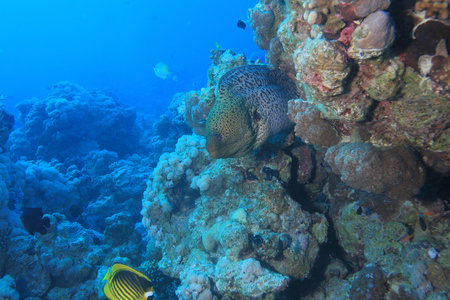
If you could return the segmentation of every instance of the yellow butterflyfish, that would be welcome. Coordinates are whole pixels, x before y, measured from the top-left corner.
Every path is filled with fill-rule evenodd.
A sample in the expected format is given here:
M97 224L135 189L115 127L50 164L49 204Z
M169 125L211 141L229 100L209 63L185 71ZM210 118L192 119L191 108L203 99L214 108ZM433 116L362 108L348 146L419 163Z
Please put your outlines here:
M153 300L154 298L153 286L150 279L142 273L128 266L117 263L113 265L111 273L110 274L109 268L103 280L108 280L104 287L104 293L108 299L115 300Z

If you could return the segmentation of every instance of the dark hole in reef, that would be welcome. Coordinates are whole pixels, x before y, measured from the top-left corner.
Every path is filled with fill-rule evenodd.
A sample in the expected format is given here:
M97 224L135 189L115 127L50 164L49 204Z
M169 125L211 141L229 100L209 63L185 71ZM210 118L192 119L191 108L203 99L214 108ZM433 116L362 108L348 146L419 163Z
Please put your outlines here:
M173 213L175 214L184 212L193 209L195 206L195 199L200 198L200 193L198 190L194 190L190 189L188 184L185 178L184 178L171 189L170 194L173 201L172 203L173 207Z
M286 187L289 195L291 196L293 200L301 204L303 209L311 213L316 212L320 212L311 199L315 198L318 195L311 195L305 188L304 184L299 184L297 180L298 179L298 175L297 171L299 167L299 162L297 157L292 154L292 149L299 145L299 143L295 143L292 147L287 148L285 152L288 155L292 158L290 174L291 174L291 178ZM315 157L315 151L312 151L312 161L315 170L318 167ZM311 177L309 180L310 182L314 180L315 171L313 169Z
M68 210L68 215L67 217L71 220L73 220L80 216L84 210L84 209L85 208L80 205L78 205L74 204L70 206Z
M342 247L338 243L337 233L335 232L332 220L326 216L329 223L328 232L328 241L320 246L318 256L315 261L313 268L311 269L309 278L302 280L292 280L287 289L280 294L280 299L301 299L306 296L311 295L319 288L319 283L324 282L326 267L335 259L339 259L345 264L350 273L353 268L346 262L346 254ZM323 210L319 209L318 202L325 204L329 200L324 194L320 192L313 194L307 191L304 184L299 184L297 181L299 163L297 158L290 152L295 146L287 149L286 154L290 155L292 159L291 172L291 179L288 184L287 189L289 194L294 200L302 205L302 209L311 213L320 212L325 214ZM317 161L317 153L316 149L312 149L312 163L314 167L309 182L313 182L317 173L317 168L326 168ZM361 214L365 212L361 207Z
M359 71L359 65L353 61L352 62L351 68L349 73L345 79L344 88L344 94L349 92L351 91L351 87L350 86L353 81L356 77Z
M249 181L254 181L258 180L258 178L254 173L254 172L250 170L246 170L244 176L245 179Z
M416 196L422 201L429 202L440 201L437 199L442 199L444 203L444 210L449 212L450 208L450 176L445 176L435 171L430 167L426 167L426 177L424 186L421 188L420 193Z
M414 26L412 17L407 15L408 10L413 10L416 0L404 0L402 1L392 1L390 6L388 10L395 24L395 32L396 36L392 47L395 53L399 53L409 46L412 39L411 35L411 31Z
M279 179L279 171L277 170L272 169L269 167L265 166L262 168L262 172L266 174L266 177L263 179L270 181L274 177Z
M378 106L380 103L380 101L373 101L371 105L369 106L368 111L366 115L366 123L373 121L375 115L375 111Z

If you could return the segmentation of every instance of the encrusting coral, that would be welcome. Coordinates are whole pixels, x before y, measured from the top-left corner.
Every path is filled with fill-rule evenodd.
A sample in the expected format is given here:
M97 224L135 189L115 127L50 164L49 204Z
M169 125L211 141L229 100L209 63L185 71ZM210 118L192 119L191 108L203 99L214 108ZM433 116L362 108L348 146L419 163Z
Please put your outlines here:
M415 4L414 9L419 12L425 11L426 12L425 17L429 18L433 17L444 20L449 18L450 14L450 8L449 1L447 0L428 0L424 1L417 1Z

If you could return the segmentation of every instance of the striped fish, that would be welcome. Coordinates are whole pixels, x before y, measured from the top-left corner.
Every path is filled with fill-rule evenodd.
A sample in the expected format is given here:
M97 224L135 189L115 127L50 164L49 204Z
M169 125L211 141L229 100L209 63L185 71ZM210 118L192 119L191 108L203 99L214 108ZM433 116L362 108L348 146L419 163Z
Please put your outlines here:
M126 265L115 263L110 274L109 268L103 280L108 280L104 287L104 293L110 300L153 300L154 298L153 287L151 281L147 276L136 270Z

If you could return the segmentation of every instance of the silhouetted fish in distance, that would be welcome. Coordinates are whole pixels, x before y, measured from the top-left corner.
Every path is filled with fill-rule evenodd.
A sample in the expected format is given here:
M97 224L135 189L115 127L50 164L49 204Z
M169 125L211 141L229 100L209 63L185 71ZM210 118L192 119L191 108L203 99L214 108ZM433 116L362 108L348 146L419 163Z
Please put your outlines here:
M25 229L32 235L35 233L46 234L47 230L50 226L50 220L47 216L45 218L41 208L25 207L20 217L20 218Z
M238 20L237 27L242 28L244 31L246 27L246 23L244 21L240 20Z

